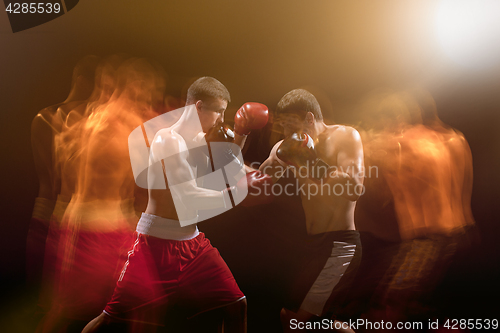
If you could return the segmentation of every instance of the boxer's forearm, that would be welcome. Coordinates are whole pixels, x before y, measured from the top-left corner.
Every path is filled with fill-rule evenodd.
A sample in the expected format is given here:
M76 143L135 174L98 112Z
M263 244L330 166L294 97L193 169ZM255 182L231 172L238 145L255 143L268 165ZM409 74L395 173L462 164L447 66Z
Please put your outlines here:
M243 149L244 146L246 141L247 135L240 135L236 133L235 132L235 136L234 143L240 147L240 149Z
M194 210L200 210L220 208L225 207L226 205L227 198L224 197L223 191L217 191L195 186L189 182L172 186L169 187L172 193L187 209Z

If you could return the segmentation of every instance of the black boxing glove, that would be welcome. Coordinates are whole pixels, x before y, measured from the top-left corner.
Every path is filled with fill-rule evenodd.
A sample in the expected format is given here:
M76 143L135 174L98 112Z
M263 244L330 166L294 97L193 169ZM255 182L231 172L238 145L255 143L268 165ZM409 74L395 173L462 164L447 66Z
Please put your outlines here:
M220 169L233 162L234 166L230 168L229 176L236 174L241 168L245 168L243 162L236 157L240 154L240 147L233 143L234 139L234 133L231 129L230 126L224 123L218 123L208 131L205 137L209 150L209 156L211 160L213 171Z
M299 173L301 168L306 168L308 177L314 179L318 180L325 177L330 166L325 162L319 158L317 156L312 138L307 133L293 133L292 135L284 139L276 151L276 156L286 164L293 166L299 169Z
M205 135L205 139L207 143L212 142L234 142L234 140L235 136L233 131L230 127L230 126L224 123L217 123L216 125L211 128L210 129Z

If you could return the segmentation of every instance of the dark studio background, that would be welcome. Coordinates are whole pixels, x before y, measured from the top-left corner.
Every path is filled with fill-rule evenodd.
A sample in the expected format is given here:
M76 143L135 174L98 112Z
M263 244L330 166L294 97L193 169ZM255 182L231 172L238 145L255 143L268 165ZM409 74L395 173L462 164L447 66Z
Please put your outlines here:
M231 120L237 108L246 101L259 101L274 109L282 95L292 89L307 86L317 93L326 118L339 123L357 124L356 102L373 89L383 87L404 89L418 83L429 89L436 101L440 119L463 132L471 147L474 161L474 183L472 207L482 241L480 247L474 249L450 270L441 289L448 301L450 314L458 318L491 318L498 315L499 247L499 210L500 130L500 62L486 69L474 70L454 65L440 50L434 34L431 19L434 3L429 1L139 1L83 0L70 12L48 23L22 32L12 33L5 12L0 13L0 51L1 197L1 220L3 234L1 245L1 322L12 320L11 312L22 311L26 292L24 281L24 260L27 231L38 187L30 144L30 123L41 108L63 101L69 92L72 70L77 61L87 54L104 56L119 52L154 60L162 65L168 74L168 93L178 97L190 78L207 75L215 77L226 85L232 97L225 119ZM251 233L244 232L253 221L238 218L237 210L228 213L223 222L209 221L200 225L227 261L249 302L249 328L259 332L258 326L267 322L273 310L250 310L253 304L265 307L264 292L255 290L267 284L257 276L252 247L260 247L259 232L265 234L267 226ZM258 145L254 134L249 151L253 159L262 161L270 149L269 142Z

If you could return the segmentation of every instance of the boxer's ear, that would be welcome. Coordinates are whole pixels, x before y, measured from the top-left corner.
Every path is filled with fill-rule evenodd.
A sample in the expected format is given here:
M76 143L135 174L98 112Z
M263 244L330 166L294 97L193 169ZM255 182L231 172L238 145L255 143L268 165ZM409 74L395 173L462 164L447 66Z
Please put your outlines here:
M305 123L309 125L310 125L314 124L315 120L314 114L311 112L307 112L305 118Z
M195 104L196 110L197 108L198 113L202 112L203 101L202 100L198 100Z
M32 3L24 3L29 7L22 8L23 3L16 1L12 1L4 0L6 10L12 30L14 33L38 26L39 25L43 24L63 15L72 9L78 4L79 0L57 0Z

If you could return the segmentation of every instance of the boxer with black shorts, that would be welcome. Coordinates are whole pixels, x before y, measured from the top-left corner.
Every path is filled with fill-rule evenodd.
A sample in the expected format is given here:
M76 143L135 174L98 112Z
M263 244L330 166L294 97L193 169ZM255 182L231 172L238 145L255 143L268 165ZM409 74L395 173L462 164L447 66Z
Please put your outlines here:
M302 248L302 268L297 276L293 277L293 291L289 293L290 300L281 313L282 323L285 332L296 331L299 326L291 323L307 322L327 318L334 318L337 308L345 296L360 261L361 246L354 222L354 211L357 199L362 192L363 174L363 149L359 133L354 128L340 125L325 125L319 104L314 96L306 90L296 89L283 96L277 107L277 120L284 129L285 139L277 143L272 149L269 157L260 167L261 171L271 176L275 182L282 176L285 169L292 166L300 189L302 205L304 209L308 236Z

